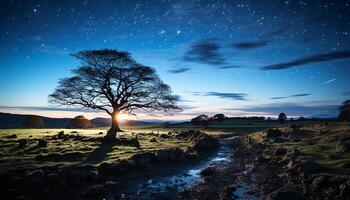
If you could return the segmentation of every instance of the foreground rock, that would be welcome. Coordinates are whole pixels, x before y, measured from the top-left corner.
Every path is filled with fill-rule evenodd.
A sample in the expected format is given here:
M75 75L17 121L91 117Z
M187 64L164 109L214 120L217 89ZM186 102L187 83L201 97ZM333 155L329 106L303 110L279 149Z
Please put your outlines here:
M340 138L337 143L337 147L336 147L338 152L346 153L350 152L350 136L345 136L341 138Z
M304 200L304 198L301 192L295 188L290 186L285 186L274 192L268 195L268 200Z
M201 134L197 140L196 139L194 146L192 147L196 150L201 151L211 151L216 148L217 148L219 144L217 139L214 138L209 136L206 134Z

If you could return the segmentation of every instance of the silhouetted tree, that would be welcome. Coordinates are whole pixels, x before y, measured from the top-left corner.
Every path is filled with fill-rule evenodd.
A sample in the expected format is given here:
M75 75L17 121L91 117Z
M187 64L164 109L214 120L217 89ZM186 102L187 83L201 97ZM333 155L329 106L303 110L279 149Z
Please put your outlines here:
M219 113L220 114L215 114L212 118L213 120L217 120L221 121L225 119L227 117L223 114Z
M287 115L284 113L280 113L278 117L278 119L280 123L284 123L287 119Z
M338 120L345 121L350 121L350 100L346 100L346 102L345 100L339 108L340 112L338 118L340 119Z
M40 116L30 115L32 116L28 116L24 121L22 125L23 128L44 128L44 123L41 117Z
M82 65L72 70L72 76L60 80L58 86L55 90L49 97L50 102L66 106L81 107L100 110L104 111L112 117L112 124L105 137L105 141L115 140L117 132L121 131L119 126L117 117L119 113L125 113L135 115L135 111L143 111L147 113L154 111L178 111L182 110L176 104L178 101L178 96L172 95L170 86L162 82L162 81L156 73L155 69L138 63L132 58L130 53L116 50L102 49L104 50L88 50L79 52L71 55L81 60Z
M191 118L191 122L192 124L201 125L206 125L208 121L210 118L208 115L203 114L201 115L200 115L192 119Z
M77 116L71 120L67 126L67 128L75 129L78 128L91 128L95 127L90 120L86 119L83 115L78 115L80 116Z

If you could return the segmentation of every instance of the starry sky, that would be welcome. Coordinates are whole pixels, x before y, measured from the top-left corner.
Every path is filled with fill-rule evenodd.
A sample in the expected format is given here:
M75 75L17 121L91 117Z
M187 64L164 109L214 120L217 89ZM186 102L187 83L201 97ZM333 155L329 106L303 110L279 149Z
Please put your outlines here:
M350 98L350 1L285 0L238 0L210 0L142 0L99 0L69 0L65 1L53 0L32 1L20 0L0 1L0 112L26 113L63 117L76 115L80 110L68 110L53 108L47 102L47 97L55 88L59 79L69 76L71 70L80 64L70 54L81 50L110 48L130 52L138 62L155 68L163 81L171 86L174 93L181 96L180 104L184 112L172 114L157 113L148 117L164 120L185 120L199 114L208 114L223 113L230 116L241 116L258 115L273 116L283 111L289 116L329 117L338 115L337 107L345 100ZM84 113L91 118L102 113ZM138 118L142 119L147 117L140 114Z

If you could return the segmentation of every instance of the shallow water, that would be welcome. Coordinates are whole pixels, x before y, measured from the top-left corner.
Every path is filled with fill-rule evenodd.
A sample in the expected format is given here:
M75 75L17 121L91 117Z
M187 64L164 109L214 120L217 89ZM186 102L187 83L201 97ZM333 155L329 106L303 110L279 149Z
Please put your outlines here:
M181 192L195 184L203 181L199 174L203 169L207 167L231 162L231 150L229 146L228 141L220 140L220 146L217 151L210 155L206 158L196 163L180 164L162 165L153 169L149 169L132 176L133 177L126 177L127 182L123 188L118 188L116 192L110 194L108 199L114 199L124 194L132 199L136 199L140 200L147 199L154 199L158 197L163 197L170 194L173 197L180 192ZM241 197L240 192L234 195Z

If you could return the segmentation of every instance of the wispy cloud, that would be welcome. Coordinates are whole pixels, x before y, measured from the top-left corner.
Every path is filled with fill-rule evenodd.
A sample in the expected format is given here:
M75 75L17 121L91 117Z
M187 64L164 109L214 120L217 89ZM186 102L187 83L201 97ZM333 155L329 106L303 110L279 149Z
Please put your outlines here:
M228 65L226 66L220 66L217 68L222 69L229 69L238 68L242 68L242 66Z
M67 48L60 48L56 46L52 45L49 45L44 43L42 44L38 47L35 48L37 51L45 53L49 53L64 54L68 54L72 52L69 52Z
M219 43L217 38L208 38L199 41L191 45L189 49L188 49L183 57L183 60L189 62L193 62L211 65L221 65L226 64L226 60L220 52L221 46Z
M328 84L337 80L334 78L329 80L328 80L322 83L323 85Z
M346 59L350 58L350 51L337 51L339 52L334 52L322 54L317 54L301 58L296 59L288 62L274 64L272 65L268 65L260 68L263 70L279 70L288 69L294 67L300 66L311 63L320 62L332 61L333 60Z
M266 34L260 35L260 38L271 38L275 36L278 36L283 34L289 30L288 28L283 28L272 32L270 32Z
M222 92L190 92L186 91L189 93L190 93L195 96L212 96L225 99L238 100L248 100L245 98L249 95L245 93L240 93Z
M275 100L281 99L284 99L298 97L303 97L311 95L311 93L300 93L302 94L297 94L286 96L273 97L269 98Z
M178 68L169 70L167 71L168 73L177 74L184 73L191 70L189 69L191 68L183 67L182 68Z
M226 99L239 100L246 100L246 98L247 94L245 93L231 93L215 92L209 92L204 95L206 96L213 96Z
M236 108L230 109L230 108L227 110L236 110L246 112L260 112L277 116L280 112L284 112L288 115L297 116L318 117L333 117L337 115L338 111L338 105L306 105L291 103L277 104L273 103L275 104L270 104L255 106L244 108Z
M254 41L252 42L244 42L236 43L232 44L232 47L235 48L243 50L252 49L254 49L262 47L267 46L269 42L267 41Z

